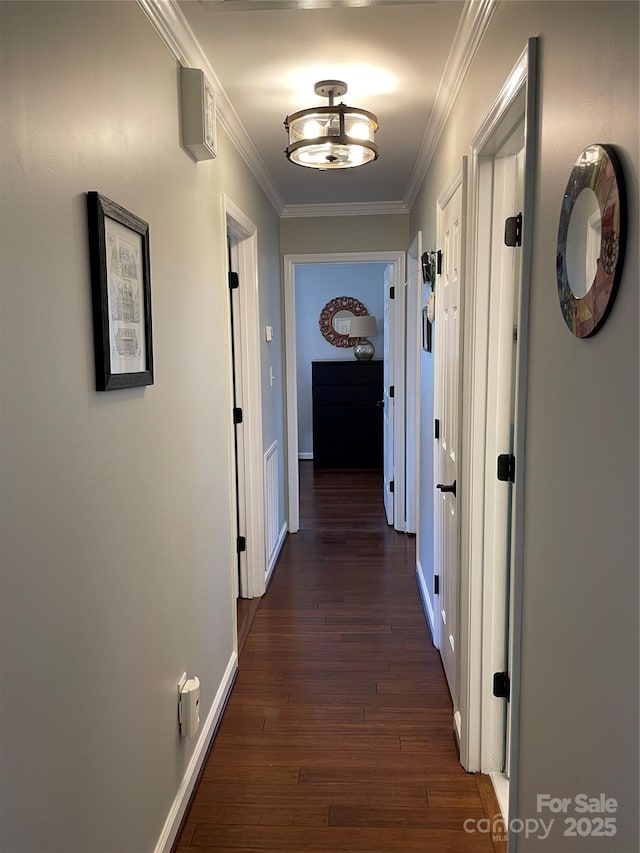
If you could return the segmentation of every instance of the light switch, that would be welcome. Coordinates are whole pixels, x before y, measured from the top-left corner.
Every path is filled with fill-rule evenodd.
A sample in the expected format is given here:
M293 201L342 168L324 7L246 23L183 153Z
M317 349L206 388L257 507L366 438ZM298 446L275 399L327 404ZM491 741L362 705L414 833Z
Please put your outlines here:
M265 328L265 338L267 342L269 342L273 340L273 327L268 325Z

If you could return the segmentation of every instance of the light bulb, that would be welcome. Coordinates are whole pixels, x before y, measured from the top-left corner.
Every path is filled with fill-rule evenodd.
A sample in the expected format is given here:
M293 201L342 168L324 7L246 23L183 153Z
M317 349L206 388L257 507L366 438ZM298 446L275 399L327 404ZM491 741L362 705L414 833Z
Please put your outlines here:
M348 132L349 136L356 139L368 140L369 136L369 129L368 125L363 122L357 122L351 126Z
M322 127L318 121L314 119L311 119L304 124L303 129L303 135L305 139L312 139L317 138L323 135L322 131Z

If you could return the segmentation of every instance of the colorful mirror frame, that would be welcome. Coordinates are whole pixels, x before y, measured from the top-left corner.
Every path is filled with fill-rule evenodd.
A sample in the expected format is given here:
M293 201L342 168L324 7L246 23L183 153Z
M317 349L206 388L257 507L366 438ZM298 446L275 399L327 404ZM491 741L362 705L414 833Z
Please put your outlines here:
M595 144L585 149L576 160L566 187L561 209L558 233L556 266L558 291L561 309L565 322L572 333L581 338L592 336L601 328L612 307L622 271L626 238L626 200L623 174L618 158L610 146ZM590 189L595 194L600 211L601 239L595 274L592 282L575 282L572 288L567 269L567 242L570 230L571 217L579 195L584 189ZM581 297L575 295L582 292L586 294Z

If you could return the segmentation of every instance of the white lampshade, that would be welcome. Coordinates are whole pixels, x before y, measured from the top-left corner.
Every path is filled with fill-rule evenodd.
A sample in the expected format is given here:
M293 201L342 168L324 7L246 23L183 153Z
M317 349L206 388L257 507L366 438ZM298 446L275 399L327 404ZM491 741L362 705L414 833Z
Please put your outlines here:
M349 337L356 338L375 337L377 334L377 325L375 316L367 315L363 315L361 316L354 316L351 320L349 332Z

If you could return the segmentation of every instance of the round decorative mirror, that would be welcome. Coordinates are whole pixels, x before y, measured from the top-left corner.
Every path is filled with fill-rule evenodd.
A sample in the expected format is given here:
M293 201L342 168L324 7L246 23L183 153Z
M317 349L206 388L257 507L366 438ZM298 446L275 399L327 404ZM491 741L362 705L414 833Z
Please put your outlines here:
M557 284L562 314L569 329L578 337L587 337L594 334L603 324L612 306L622 270L626 233L626 203L623 178L619 162L611 147L594 144L584 150L574 165L563 198L558 231L557 256Z
M351 320L354 316L363 316L369 314L364 305L355 298L343 296L332 299L325 305L320 314L319 323L321 333L328 342L337 347L352 348L358 343L358 338L349 336Z

